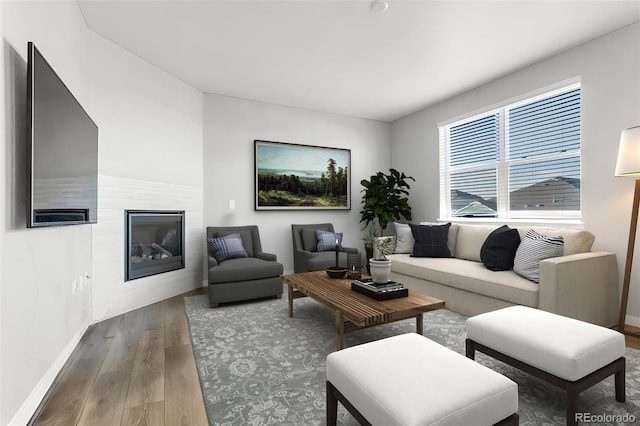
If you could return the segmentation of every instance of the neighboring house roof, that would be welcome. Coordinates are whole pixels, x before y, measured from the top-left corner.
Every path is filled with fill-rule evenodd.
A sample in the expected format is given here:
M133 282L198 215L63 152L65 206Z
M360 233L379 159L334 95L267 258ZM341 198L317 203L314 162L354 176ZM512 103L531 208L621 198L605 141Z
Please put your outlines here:
M555 177L510 192L510 209L515 210L580 210L580 178ZM463 191L453 190L451 196L453 212L453 216L459 217L466 216L496 216L497 203L495 198L487 199Z

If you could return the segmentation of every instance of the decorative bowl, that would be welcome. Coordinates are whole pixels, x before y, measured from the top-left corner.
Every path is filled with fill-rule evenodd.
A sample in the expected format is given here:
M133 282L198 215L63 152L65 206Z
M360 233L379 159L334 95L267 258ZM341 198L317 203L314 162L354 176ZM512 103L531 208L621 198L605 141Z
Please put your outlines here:
M341 278L345 275L346 271L346 268L342 267L330 266L332 267L326 267L325 270L327 275L331 278Z

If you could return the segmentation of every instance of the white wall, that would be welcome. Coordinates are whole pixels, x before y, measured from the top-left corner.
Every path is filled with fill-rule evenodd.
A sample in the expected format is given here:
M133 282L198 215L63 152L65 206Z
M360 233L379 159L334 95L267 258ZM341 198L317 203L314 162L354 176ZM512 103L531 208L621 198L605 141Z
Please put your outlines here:
M417 180L412 199L416 220L435 220L439 215L438 135L437 122L447 120L576 76L582 76L583 219L585 228L596 234L594 249L617 252L621 282L625 260L633 189L633 179L614 178L614 171L620 132L625 128L640 125L640 22L627 27L533 65L469 92L392 123L392 165L414 176ZM640 326L640 260L636 260L628 309L628 323Z
M101 320L185 292L202 284L204 234L202 216L202 140L202 93L194 89L94 33L89 34L90 53L89 70L94 106L94 118L100 127L98 221L93 227L93 320ZM185 210L185 269L124 282L124 209L155 210Z
M203 268L202 175L202 93L190 87L87 30L76 1L1 1L0 5L0 33L3 37L1 66L2 86L0 149L6 154L0 163L0 207L0 239L2 243L0 295L0 424L26 424L71 352L90 323L184 292L201 285ZM27 169L26 146L26 55L28 40L34 42L100 128L98 224L26 230ZM186 269L124 283L124 209L186 209ZM86 272L91 276L83 290L72 295L71 282L80 279Z
M388 170L390 163L389 155L390 127L388 123L324 113L216 95L205 95L204 108L204 226L246 225L253 224L259 225L263 250L277 255L286 272L293 272L291 224L331 222L337 232L344 232L344 246L363 248L360 229L361 186L359 182L380 170ZM254 211L254 139L351 149L351 179L352 207L350 211ZM228 210L228 202L231 198L236 201L236 210Z
M72 295L71 284L86 272L91 272L91 225L72 226L43 229L26 229L27 172L26 149L26 73L27 41L34 41L38 47L88 112L93 113L87 74L88 34L76 2L19 2L1 1L0 11L3 54L0 61L3 78L0 90L4 113L0 118L4 131L0 133L1 169L0 233L3 249L0 259L0 322L1 326L0 371L0 424L4 425L15 419L17 424L25 423L85 329L90 319L91 282L83 291Z

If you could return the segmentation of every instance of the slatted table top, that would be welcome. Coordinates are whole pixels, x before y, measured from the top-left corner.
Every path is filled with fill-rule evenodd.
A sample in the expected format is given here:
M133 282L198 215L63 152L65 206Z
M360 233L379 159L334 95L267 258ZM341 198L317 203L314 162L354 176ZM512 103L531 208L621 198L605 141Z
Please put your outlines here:
M413 317L428 311L444 308L444 301L419 293L409 290L409 296L382 301L378 301L367 296L351 290L351 279L333 279L328 277L324 271L316 271L285 275L281 276L285 282L296 290L339 312L347 319L359 328L396 321Z

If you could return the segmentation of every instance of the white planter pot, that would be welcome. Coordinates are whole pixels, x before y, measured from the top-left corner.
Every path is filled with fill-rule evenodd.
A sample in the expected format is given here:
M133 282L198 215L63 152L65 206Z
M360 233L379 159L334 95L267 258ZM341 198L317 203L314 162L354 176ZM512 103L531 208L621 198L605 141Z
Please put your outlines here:
M374 283L379 284L388 283L390 276L391 260L383 260L369 259L370 267L370 272L372 279Z

